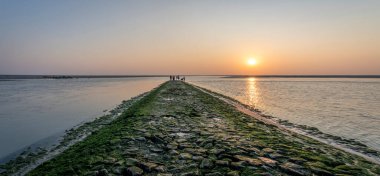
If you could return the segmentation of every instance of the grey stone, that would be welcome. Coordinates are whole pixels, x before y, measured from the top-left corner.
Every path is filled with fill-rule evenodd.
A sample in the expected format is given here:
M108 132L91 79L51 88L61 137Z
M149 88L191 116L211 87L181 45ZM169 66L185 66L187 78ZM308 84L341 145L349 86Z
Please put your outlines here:
M208 159L203 159L200 165L200 168L203 168L201 169L206 168L210 168L208 169L213 168L214 165L212 161Z
M297 164L301 164L305 162L306 162L306 160L302 158L298 157L293 157L289 159L289 161Z
M191 171L189 172L181 173L180 176L199 176L200 175L199 171Z
M226 174L228 176L239 176L239 174L240 176L239 171L231 171Z
M204 148L205 148L209 149L213 147L213 144L212 143L209 143L205 144Z
M140 163L139 164L139 165L144 171L151 172L154 168L158 166L156 163L148 162L142 162Z
M240 161L238 162L231 162L231 166L234 168L240 169L245 167L247 164L247 162L245 161Z
M268 165L273 167L274 166L277 164L277 161L264 157L258 157L261 161Z
M224 175L218 172L215 172L211 173L205 174L205 176L222 176Z
M172 155L178 155L180 153L176 150L171 150L169 153Z
M150 151L154 152L159 153L163 152L163 150L159 148L151 148Z
M319 168L313 167L310 168L312 172L318 174L316 175L330 176L334 176L334 174L330 172Z
M204 158L201 156L193 156L192 159L196 161L200 161Z
M166 172L167 170L165 166L161 165L159 166L158 166L155 168L153 169L156 170L158 172Z
M122 171L123 171L122 167L113 167L111 171L112 173L118 175L122 175Z
M7 170L0 168L0 174L5 173Z
M171 149L177 149L177 146L179 145L175 145L169 144L166 146L166 148Z
M128 148L124 150L123 154L126 155L135 156L136 154L139 150L139 148L133 147L132 148Z
M181 153L180 156L181 159L192 159L192 155L189 153Z
M309 175L311 173L305 169L305 168L301 166L290 162L287 162L281 165L280 166L281 170L282 170L287 173L294 175L301 176Z
M137 159L133 158L126 158L125 160L125 164L128 166L132 166L139 162Z
M182 143L188 141L186 139L182 138L181 138L177 140L178 143Z
M124 171L126 172L122 175L133 176L141 176L143 174L143 170L141 168L134 166L130 167L129 167Z
M171 174L164 173L161 173L157 174L157 176L174 176Z
M107 169L102 169L99 171L97 171L96 176L108 176L109 174Z
M245 161L251 165L255 166L259 166L263 164L262 163L260 160L245 156L239 155L235 155L234 157L239 160L241 161Z
M214 149L216 148L212 149L208 152L212 154L218 155L223 152L224 152L224 149Z
M144 137L137 137L136 140L141 141L146 141L146 138Z
M216 160L215 163L216 165L225 166L229 166L229 161L221 160Z
M267 155L269 156L269 157L273 159L277 159L284 158L284 156L280 154L276 153L272 153Z
M265 148L261 150L266 153L272 153L276 151L270 148Z

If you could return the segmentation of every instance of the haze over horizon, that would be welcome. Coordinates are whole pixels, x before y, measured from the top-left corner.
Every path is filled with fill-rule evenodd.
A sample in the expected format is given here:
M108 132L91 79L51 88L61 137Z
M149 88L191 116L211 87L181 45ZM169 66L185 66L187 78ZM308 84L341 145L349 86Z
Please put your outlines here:
M78 1L71 0L65 1L21 1L2 0L0 4L0 74L31 74L35 75L48 74L101 75L146 75L163 74L262 75L380 75L380 0L332 0L308 1L296 0L242 1L207 0L201 1ZM247 65L248 58L255 58L256 65Z

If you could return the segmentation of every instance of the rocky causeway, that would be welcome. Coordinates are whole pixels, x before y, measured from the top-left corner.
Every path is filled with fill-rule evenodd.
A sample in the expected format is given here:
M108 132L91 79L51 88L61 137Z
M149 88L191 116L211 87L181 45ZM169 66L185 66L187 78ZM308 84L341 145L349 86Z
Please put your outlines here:
M195 176L199 175L210 176L268 175L380 175L380 166L361 157L323 143L306 136L285 131L274 125L267 124L260 120L240 111L233 106L188 83L177 81L169 81L156 88L124 110L120 116L93 132L84 139L71 146L63 152L32 170L26 175L92 175L96 176L121 175ZM0 175L7 175L7 171Z

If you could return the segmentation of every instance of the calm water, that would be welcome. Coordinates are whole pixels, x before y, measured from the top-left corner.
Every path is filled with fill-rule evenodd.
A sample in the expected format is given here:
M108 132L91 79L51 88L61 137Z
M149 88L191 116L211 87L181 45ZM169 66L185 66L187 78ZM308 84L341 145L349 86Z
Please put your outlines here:
M380 151L380 79L328 78L233 78L207 77L187 77L190 82L237 99L242 102L260 109L266 114L285 119L298 124L303 124L316 127L326 133L356 139ZM99 78L95 79L38 80L0 81L0 158L34 143L60 133L80 123L102 115L105 109L110 110L124 100L150 90L166 80L166 78Z
M90 79L32 80L0 81L0 158L27 146L68 129L82 122L95 118L104 114L102 111L106 109L111 110L123 101L139 94L150 90L166 80L163 78L97 78L95 79Z
M232 97L244 103L259 109L266 114L288 120L291 122L316 127L323 132L339 136L356 139L380 151L380 79L350 78L235 78L201 77L193 77L188 80L193 83L198 85Z

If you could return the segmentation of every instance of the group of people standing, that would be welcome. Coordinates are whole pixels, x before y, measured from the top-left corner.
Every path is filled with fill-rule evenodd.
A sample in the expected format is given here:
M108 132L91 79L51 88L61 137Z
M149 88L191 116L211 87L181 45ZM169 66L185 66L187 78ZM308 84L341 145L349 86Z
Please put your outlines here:
M185 81L185 77L183 77L185 76L181 77L178 75L175 76L171 75L170 76L170 80L178 80Z

